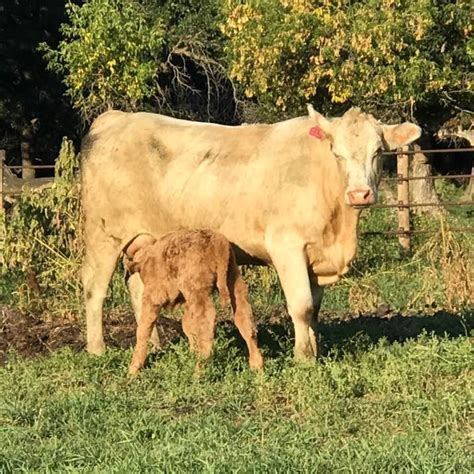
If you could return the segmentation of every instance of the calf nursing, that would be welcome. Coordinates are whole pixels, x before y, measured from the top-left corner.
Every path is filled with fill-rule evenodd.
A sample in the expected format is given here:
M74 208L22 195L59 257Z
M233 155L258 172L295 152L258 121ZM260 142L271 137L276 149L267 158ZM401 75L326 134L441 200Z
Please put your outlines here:
M141 316L138 322L136 346L129 369L129 374L135 374L143 367L146 356L147 346L154 324L162 307L184 302L185 310L182 321L183 330L189 341L191 350L201 359L206 359L211 355L216 315L211 296L212 290L217 287L222 301L231 303L237 328L245 341L249 351L249 364L252 369L260 369L263 365L263 359L257 345L255 325L251 308L248 299L248 290L235 261L235 257L229 242L223 235L205 230L169 232L157 240L148 234L140 235L129 244L125 250L126 256L126 266L131 273L139 272L144 285Z

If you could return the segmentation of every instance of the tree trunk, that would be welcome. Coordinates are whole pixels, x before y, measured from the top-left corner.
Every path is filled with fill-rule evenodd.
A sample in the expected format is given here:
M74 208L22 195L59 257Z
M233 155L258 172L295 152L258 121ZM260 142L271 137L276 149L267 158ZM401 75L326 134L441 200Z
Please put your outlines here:
M410 203L430 203L437 204L440 202L434 186L434 180L430 179L422 179L418 180L410 180ZM427 177L432 175L432 167L430 161L426 155L422 153L415 153L412 158L411 163L411 169L410 176L415 177ZM438 206L426 206L421 207L415 207L411 210L416 214L424 214L426 213L439 215L444 213L444 209ZM415 151L420 150L420 146L415 144L414 147Z

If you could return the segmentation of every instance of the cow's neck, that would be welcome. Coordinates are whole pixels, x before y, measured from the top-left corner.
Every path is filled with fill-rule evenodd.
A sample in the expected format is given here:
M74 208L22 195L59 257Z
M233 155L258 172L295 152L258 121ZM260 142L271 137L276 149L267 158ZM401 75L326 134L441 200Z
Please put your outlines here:
M320 229L315 229L314 240L308 244L306 250L311 269L315 273L320 284L328 284L336 281L349 270L350 264L356 255L357 245L357 229L360 211L346 204L344 198L345 184L343 175L334 156L326 147L324 166L323 172L324 178L321 183L324 200L323 225L324 229L321 238ZM316 172L321 173L319 167ZM314 180L319 178L315 175Z

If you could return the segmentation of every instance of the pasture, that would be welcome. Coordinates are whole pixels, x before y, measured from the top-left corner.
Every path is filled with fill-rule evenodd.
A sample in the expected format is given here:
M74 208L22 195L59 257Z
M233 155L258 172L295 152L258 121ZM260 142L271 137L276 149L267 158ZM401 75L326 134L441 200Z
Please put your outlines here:
M471 4L465 0L454 2L292 2L92 0L60 2L2 2L1 15L7 19L0 42L4 58L0 78L0 474L21 472L214 473L474 473L474 284L472 258L474 245L472 152L474 144ZM150 354L143 371L134 377L126 375L135 341L135 327L121 253L144 231L157 238L169 229L217 229L248 254L275 267L242 267L258 329L258 342L266 361L264 371L250 372L246 347L224 306L219 305L213 358L198 372L182 331L179 311L163 313L157 327L165 347ZM322 286L328 283L320 317L320 356L316 361L316 307L319 311ZM103 351L102 309L107 349L100 358L90 355ZM167 115L128 114L139 110ZM306 361L296 364L293 353ZM195 263L189 274L199 275Z
M327 290L321 327L322 359L313 364L296 365L292 359L293 329L275 273L266 269L244 270L258 324L260 345L267 360L263 375L249 372L244 345L225 311L220 310L214 357L199 378L194 377L194 363L177 319L168 314L160 322L161 337L168 343L165 351L151 355L145 371L134 379L127 376L135 327L120 269L116 274L106 309L106 341L109 347L104 357L96 358L84 352L84 328L78 272L80 260L80 234L63 224L77 222L77 200L68 178L42 194L26 194L9 229L6 253L14 264L1 275L0 292L0 472L430 472L472 472L474 386L473 315L469 308L470 294L468 251L473 239L443 232L417 241L413 257L400 256L397 240L378 237L362 239L356 265L347 277ZM361 221L361 230L383 230L393 225L394 214L376 209ZM470 209L447 216L453 226L469 221ZM24 276L24 267L36 270L37 286ZM436 229L437 221L425 220L416 224ZM55 206L56 213L48 213L48 205Z
M242 340L221 307L213 359L199 378L194 376L194 362L175 315L165 314L159 329L168 347L162 352L151 355L144 372L134 379L127 376L135 327L120 268L116 273L106 306L106 339L109 349L102 358L92 357L85 352L81 289L78 277L81 253L80 221L75 174L76 156L66 141L58 162L58 174L54 189L23 194L8 222L4 255L11 265L2 269L0 293L0 472L441 472L472 472L474 368L471 266L472 236L448 232L450 227L469 226L472 210L469 206L446 215L444 220L420 217L414 221L415 228L432 229L434 233L416 238L412 256L401 255L397 240L381 236L361 238L357 262L346 278L329 288L324 300L321 328L322 358L313 364L295 365L292 356L292 326L275 273L267 269L244 269L259 329L259 342L267 361L263 374L250 373ZM377 209L363 215L361 231L387 230L394 227L396 216L388 210Z
M168 337L167 349L151 356L144 372L134 379L125 375L132 351L123 347L133 342L133 315L119 317L109 314L107 328L113 346L102 358L92 357L81 350L80 330L72 322L50 322L49 341L44 330L43 341L23 340L34 332L34 318L7 335L19 351L9 351L7 364L0 368L0 472L236 472L472 472L472 411L474 404L474 353L472 343L473 313L400 316L324 317L321 325L323 357L317 364L297 365L292 361L291 322L280 304L267 308L267 319L259 321L259 339L267 362L263 375L249 372L242 341L231 323L222 315L219 323L213 359L199 378L194 376L194 363L176 322L166 317L159 331ZM2 327L8 327L7 319L18 322L18 316L3 313ZM45 330L49 322L35 322ZM20 355L28 346L29 356ZM42 356L32 357L35 348Z

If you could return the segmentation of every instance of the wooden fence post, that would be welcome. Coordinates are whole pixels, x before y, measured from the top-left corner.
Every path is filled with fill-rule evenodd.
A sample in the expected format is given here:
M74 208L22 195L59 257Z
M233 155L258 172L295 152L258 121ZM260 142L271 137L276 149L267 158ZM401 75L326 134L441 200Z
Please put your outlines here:
M22 170L22 179L26 180L30 180L35 178L36 172L34 168L32 168L33 164L31 157L31 148L29 142L21 142L21 150L22 166L24 167Z
M401 207L398 208L398 228L399 232L410 232L410 214L408 206L409 202L409 182L407 179L409 175L409 155L402 152L407 150L407 147L404 147L397 152L397 172L399 180L397 185L398 197L398 203ZM411 241L409 233L404 233L399 235L399 240L400 244L405 251L409 253Z

